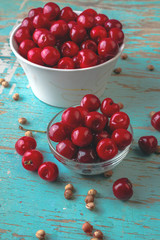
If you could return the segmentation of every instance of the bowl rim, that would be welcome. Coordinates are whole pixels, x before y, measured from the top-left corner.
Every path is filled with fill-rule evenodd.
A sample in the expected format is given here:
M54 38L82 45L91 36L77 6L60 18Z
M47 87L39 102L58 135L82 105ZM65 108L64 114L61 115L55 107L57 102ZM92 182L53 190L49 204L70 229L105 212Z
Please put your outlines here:
M106 164L110 164L114 161L115 162L117 158L117 160L121 157L122 157L124 153L129 150L131 145L132 145L133 139L133 129L131 124L129 125L131 134L132 134L132 141L130 145L129 145L123 150L114 157L111 159L104 161L96 163L82 163L74 161L65 157L58 153L54 147L53 148L52 142L49 137L49 130L52 125L53 120L64 111L67 109L64 109L62 110L55 115L50 121L47 127L47 137L48 143L50 148L53 152L54 153L67 162L72 163L72 165L78 166L76 165L78 165L83 168L84 167L90 166L97 167L101 167L102 165L103 164L108 163ZM71 106L71 107L75 107L80 105L73 105L75 106Z
M119 47L119 51L116 56L115 56L111 59L101 64L94 66L85 68L71 69L60 69L49 67L39 65L31 62L26 59L20 55L16 49L15 48L13 44L13 42L16 43L16 41L14 39L14 35L17 29L20 27L21 23L20 23L16 26L14 26L12 32L11 30L10 39L10 46L12 51L18 59L19 59L25 63L38 68L51 71L64 72L73 72L86 71L92 69L100 68L106 65L115 61L122 53L124 49L125 45L124 41L123 44ZM80 14L83 11L75 11L75 12Z

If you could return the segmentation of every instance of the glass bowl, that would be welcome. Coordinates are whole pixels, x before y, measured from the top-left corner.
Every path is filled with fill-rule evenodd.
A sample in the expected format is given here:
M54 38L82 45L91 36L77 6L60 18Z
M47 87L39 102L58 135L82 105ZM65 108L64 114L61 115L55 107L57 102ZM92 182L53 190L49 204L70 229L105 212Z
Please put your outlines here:
M113 158L109 160L103 162L93 163L80 163L73 160L71 160L63 156L56 151L56 148L57 142L54 142L50 140L49 135L49 130L52 125L57 122L59 122L61 121L61 117L63 113L66 110L62 110L52 118L52 119L49 123L47 129L47 137L49 146L52 153L56 159L68 168L80 174L87 175L94 175L101 174L114 168L125 158L129 151L132 143L125 148L124 150L120 151L118 151L118 154ZM131 125L129 125L128 131L130 131L133 137L133 130Z

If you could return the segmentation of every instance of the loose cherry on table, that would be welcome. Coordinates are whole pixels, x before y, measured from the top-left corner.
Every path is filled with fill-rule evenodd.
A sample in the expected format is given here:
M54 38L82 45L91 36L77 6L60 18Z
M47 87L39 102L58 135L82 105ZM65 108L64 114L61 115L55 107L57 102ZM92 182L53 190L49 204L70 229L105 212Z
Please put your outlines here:
M109 33L109 37L116 41L120 46L123 42L124 40L124 35L123 31L119 28L114 28L110 29Z
M58 62L60 58L60 54L58 50L55 48L50 46L46 46L48 47L43 48L41 52L41 57L44 63L49 66L54 66Z
M65 139L67 135L65 131L65 128L63 123L62 122L59 122L55 123L50 127L49 132L49 137L52 141L57 142L59 142Z
M155 152L156 149L158 145L158 141L157 141L156 137L152 136L143 136L139 139L138 143L140 148L142 152L146 154L150 154L154 152Z
M95 111L100 107L101 103L99 99L96 95L92 94L87 94L82 98L81 102L81 106L85 108L89 112Z
M66 36L69 30L68 24L63 20L58 20L54 22L50 28L50 32L57 38L62 38Z
M77 148L71 140L67 139L64 140L60 142L56 145L56 151L63 156L69 159L71 159L75 158L76 154L78 149Z
M81 126L82 120L81 114L80 112L77 108L71 107L67 109L63 112L62 117L62 123L69 126L73 128L78 127L80 124Z
M88 14L83 14L83 13L79 15L77 19L77 22L78 24L86 29L89 29L93 27L95 23L95 20L93 16Z
M97 132L101 132L105 127L108 122L108 118L107 118L102 114L98 112L94 111L95 112L91 112L86 115L85 120L85 126L92 130L92 131Z
M116 129L122 128L127 129L130 123L130 120L127 114L123 112L118 112L114 114L113 114L111 118L110 119L109 126L112 131L114 131Z
M79 61L80 65L81 68L85 68L95 66L97 64L98 58L96 54L92 50L88 49L84 49L80 51L79 51L77 56L78 56Z
M112 139L108 138L106 138L101 140L100 139L99 143L98 143L96 148L98 156L100 157L101 161L105 161L111 159L118 153L118 149L115 143Z
M27 58L27 54L29 50L36 47L36 44L31 40L27 39L23 41L22 41L19 46L18 52L25 58Z
M60 13L60 9L58 5L52 2L50 2L46 4L45 5L43 8L43 14L51 21L57 18L58 17Z
M102 41L103 38L107 38L107 33L106 29L102 26L96 26L92 28L90 32L90 36L92 40L93 40L97 43L99 43L101 39Z
M22 163L23 167L27 170L32 171L37 171L40 166L43 162L43 156L41 152L37 150L34 149L26 151L24 155L23 154Z
M96 53L97 51L97 46L96 42L90 39L87 40L83 42L82 41L81 48L82 49L89 49Z
M64 43L61 48L61 52L64 57L73 57L77 55L79 50L79 46L74 42L72 41L68 41Z
M119 50L119 46L118 46L117 42L110 38L105 38L101 40L98 45L98 53L100 56L107 57L109 59L113 57L117 54Z
M58 168L56 164L52 162L45 162L39 167L38 172L39 176L43 179L47 181L53 182L54 181L58 178L59 172Z
M15 145L15 148L18 154L23 155L24 155L25 152L29 150L34 149L36 148L37 144L34 138L26 136L23 137L19 138L21 139L18 139Z
M39 36L38 41L38 45L41 49L42 48L49 46L54 46L56 42L56 40L53 34L49 33L45 33L47 32L43 33Z
M64 57L60 59L58 63L58 68L61 69L74 69L75 67L75 65L72 59L73 58L68 57Z
M151 121L152 126L157 130L160 131L160 111L157 112L152 116Z
M109 20L109 18L104 14L97 14L95 17L95 25L102 25L103 26L105 22Z
M120 199L121 200L126 201L130 199L132 197L133 193L132 184L129 180L128 178L121 178L114 182L113 187L113 192L116 198Z
M128 130L124 129L116 129L112 134L111 139L112 137L112 139L116 144L119 150L123 150L124 149L129 145L131 144L132 140L132 135Z
M105 98L102 102L101 107L101 111L105 116L110 117L115 113L120 111L120 108L118 104L114 103L112 99L110 98Z
M87 34L86 29L83 27L79 25L76 25L72 27L70 31L70 36L71 40L75 42L76 43L82 43L80 42L84 41L84 39Z
M19 42L19 44L23 41L27 39L31 39L30 30L28 27L20 27L16 32L14 36L15 39L18 44Z
M86 127L78 127L74 129L71 135L72 142L77 146L80 147L85 147L90 145L93 139L93 136L91 130Z
M104 24L105 29L108 31L113 28L118 28L122 29L122 25L118 20L114 19L109 19L111 20L106 21Z
M42 49L36 47L31 49L30 49L27 54L27 58L29 61L43 66L44 64L44 63L41 56Z
M92 147L87 147L83 148L80 148L77 154L77 161L81 163L95 163L97 159L97 155L95 151Z

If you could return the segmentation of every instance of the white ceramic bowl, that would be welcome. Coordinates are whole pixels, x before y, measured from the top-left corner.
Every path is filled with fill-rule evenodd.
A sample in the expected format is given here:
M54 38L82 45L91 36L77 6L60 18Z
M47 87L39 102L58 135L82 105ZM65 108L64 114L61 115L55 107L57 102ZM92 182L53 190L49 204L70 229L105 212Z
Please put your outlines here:
M115 57L108 61L102 64L93 67L81 69L70 69L72 70L64 69L55 69L38 65L31 62L22 57L18 52L18 46L14 38L14 35L20 24L12 31L10 38L10 46L18 61L24 70L29 81L32 90L36 97L42 101L50 105L58 107L68 107L79 103L83 96L89 93L95 94L98 98L105 92L106 85L118 59L122 52L124 48L124 43L120 48L119 53ZM81 12L77 12L78 14Z

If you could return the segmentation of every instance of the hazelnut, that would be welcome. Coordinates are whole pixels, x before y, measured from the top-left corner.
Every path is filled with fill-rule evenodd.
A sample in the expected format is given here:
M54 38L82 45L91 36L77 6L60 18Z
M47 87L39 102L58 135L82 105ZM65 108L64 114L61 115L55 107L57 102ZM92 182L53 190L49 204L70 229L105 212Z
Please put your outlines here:
M111 177L113 175L113 171L111 169L110 171L106 171L104 174L104 177Z
M155 111L151 111L149 114L151 118L152 118L152 117L156 112Z
M66 191L65 189L64 196L65 198L69 200L70 199L72 198L73 194L72 190L68 189Z
M95 238L91 238L91 240L98 240L100 239L93 237Z
M124 52L121 56L122 61L123 60L126 60L128 57L129 56L125 53Z
M33 137L32 131L26 131L25 134L25 136Z
M36 237L41 240L44 240L46 235L45 231L43 230L38 230L36 233Z
M154 70L154 66L153 65L149 65L147 66L148 70L153 71Z
M4 80L5 82L5 79L4 78L0 78L0 83L1 85Z
M88 192L88 195L93 195L94 197L97 193L98 192L94 189L90 189Z
M93 230L93 226L88 222L85 222L82 227L82 229L85 233L90 234L91 234Z
M9 86L9 82L4 80L5 81L1 81L3 82L1 83L4 88L5 86L5 88Z
M103 234L100 230L96 230L93 235L94 237L99 239L103 239Z
M92 210L96 207L95 206L94 202L90 202L86 204L86 208L90 210Z
M157 146L155 152L155 153L160 154L160 146Z
M90 202L94 202L94 196L92 195L87 195L85 199L86 204Z
M12 98L17 101L19 98L19 94L17 93L15 93Z
M119 66L119 68L114 69L114 73L119 74L123 71L122 70Z
M68 184L65 186L65 190L69 190L73 191L74 189L73 185L72 184Z
M118 104L120 108L121 109L125 108L124 107L123 103L119 102Z
M26 124L27 120L26 118L19 118L18 121L20 124Z

